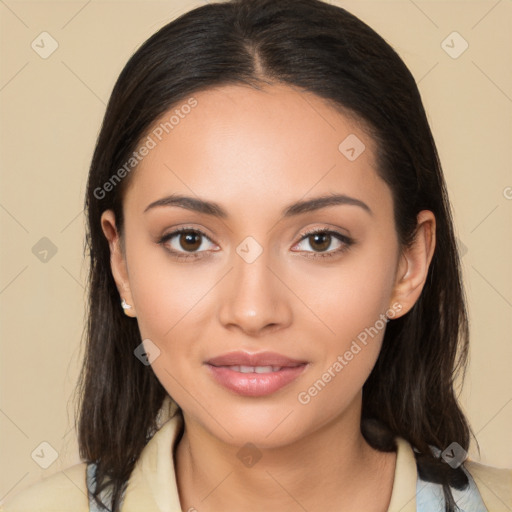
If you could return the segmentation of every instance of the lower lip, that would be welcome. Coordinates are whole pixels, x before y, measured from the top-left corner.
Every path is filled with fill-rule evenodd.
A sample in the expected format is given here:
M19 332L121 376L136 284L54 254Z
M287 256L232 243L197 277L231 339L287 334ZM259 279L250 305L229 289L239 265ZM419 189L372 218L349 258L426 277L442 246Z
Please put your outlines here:
M269 395L279 390L293 381L306 369L306 364L294 367L283 367L280 371L265 373L242 373L232 370L227 367L218 367L207 364L214 378L223 386L239 395L255 397Z

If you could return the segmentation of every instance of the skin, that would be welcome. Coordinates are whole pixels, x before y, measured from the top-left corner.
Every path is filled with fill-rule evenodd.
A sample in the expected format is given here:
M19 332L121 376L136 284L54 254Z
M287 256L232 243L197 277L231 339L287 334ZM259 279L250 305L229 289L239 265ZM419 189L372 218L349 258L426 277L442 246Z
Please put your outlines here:
M359 333L370 327L395 304L395 319L409 311L422 291L435 245L435 218L431 211L420 211L415 243L405 251L399 245L394 223L392 193L376 171L375 144L359 122L333 109L320 98L280 85L267 86L263 90L231 85L195 94L198 104L138 165L124 196L124 253L112 211L104 211L101 225L110 245L112 271L121 297L133 308L126 313L137 319L142 339L150 339L162 351L151 366L164 387L182 408L186 428L174 454L182 510L215 511L304 511L336 510L353 511L386 511L391 497L396 455L378 452L368 445L360 433L362 387L377 359L384 333L384 328L307 404L298 402L298 393L307 391L350 346ZM214 381L202 362L235 349L250 352L272 351L310 363L296 380L269 396L253 398L236 395ZM283 219L280 212L292 202L335 193L344 194L365 202L372 214L355 205L337 205ZM229 213L227 218L221 219L175 206L156 207L144 212L148 204L176 192L217 202ZM332 229L354 239L354 243L332 258L322 258L318 242L301 234L314 228ZM199 238L200 259L175 260L166 249L173 248L185 255L190 245L180 245L180 235L161 246L158 239L180 227L200 229L208 238ZM355 134L367 148L352 162L337 147L349 134ZM264 251L248 264L235 250L248 235L254 238ZM246 467L236 454L248 441L256 446L261 458L253 467ZM344 244L334 237L326 242L327 251L333 252Z

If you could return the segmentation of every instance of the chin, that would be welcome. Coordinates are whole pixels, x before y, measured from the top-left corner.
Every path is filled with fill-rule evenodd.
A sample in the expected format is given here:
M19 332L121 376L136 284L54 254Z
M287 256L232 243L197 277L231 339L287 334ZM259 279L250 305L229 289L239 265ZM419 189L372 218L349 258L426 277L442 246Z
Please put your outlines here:
M281 401L271 404L253 401L242 405L238 401L223 405L220 401L216 401L220 405L214 410L210 410L211 416L199 410L200 416L193 420L198 422L214 436L227 444L238 446L242 446L249 442L263 449L270 448L275 448L289 444L298 440L306 434L299 421L307 420L303 415L305 411L301 410L291 399L285 402Z

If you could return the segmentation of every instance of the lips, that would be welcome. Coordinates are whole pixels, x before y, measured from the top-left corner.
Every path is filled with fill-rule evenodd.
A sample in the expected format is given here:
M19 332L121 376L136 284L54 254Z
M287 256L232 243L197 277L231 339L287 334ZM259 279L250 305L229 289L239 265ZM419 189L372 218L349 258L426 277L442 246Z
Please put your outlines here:
M239 351L225 354L212 358L205 363L213 378L225 388L239 395L256 397L272 394L295 380L307 367L308 362L286 357L278 353L266 352L253 354Z

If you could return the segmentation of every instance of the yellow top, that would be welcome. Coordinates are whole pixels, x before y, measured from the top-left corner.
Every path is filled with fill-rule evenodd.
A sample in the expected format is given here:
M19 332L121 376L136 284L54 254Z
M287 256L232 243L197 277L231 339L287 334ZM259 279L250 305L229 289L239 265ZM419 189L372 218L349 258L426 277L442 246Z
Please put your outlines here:
M182 426L180 416L171 417L176 405L166 396L157 424L159 429L147 444L141 454L130 477L122 507L122 512L181 512L173 461L171 455L176 438ZM0 505L0 512L88 512L89 508L86 481L86 463L80 463L50 476L26 488ZM512 512L512 470L494 468L466 460L465 466L475 481L481 496L489 512ZM392 494L388 512L416 512L417 470L414 454L410 444L402 438L397 438L398 449Z

